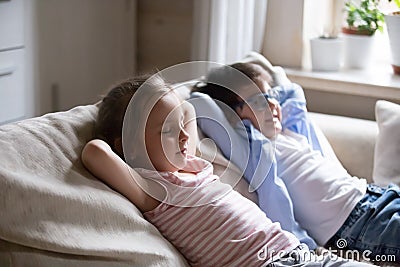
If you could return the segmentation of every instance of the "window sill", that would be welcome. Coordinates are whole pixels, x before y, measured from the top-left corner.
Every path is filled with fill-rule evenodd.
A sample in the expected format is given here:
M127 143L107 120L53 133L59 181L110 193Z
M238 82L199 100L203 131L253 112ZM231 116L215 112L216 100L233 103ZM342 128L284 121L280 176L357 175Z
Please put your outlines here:
M357 70L344 69L337 72L320 72L303 69L284 68L287 75L291 81L299 84L306 89L326 92L347 94L391 100L400 101L400 75L394 75L390 66L383 67L379 67L375 69Z

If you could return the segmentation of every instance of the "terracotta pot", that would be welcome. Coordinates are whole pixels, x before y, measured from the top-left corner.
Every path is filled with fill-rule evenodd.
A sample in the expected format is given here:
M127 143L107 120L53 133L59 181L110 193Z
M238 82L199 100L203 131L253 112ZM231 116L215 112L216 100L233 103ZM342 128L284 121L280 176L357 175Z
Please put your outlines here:
M354 27L342 27L342 32L346 34L352 34L357 35L370 36L369 32L366 30L359 30L358 28Z

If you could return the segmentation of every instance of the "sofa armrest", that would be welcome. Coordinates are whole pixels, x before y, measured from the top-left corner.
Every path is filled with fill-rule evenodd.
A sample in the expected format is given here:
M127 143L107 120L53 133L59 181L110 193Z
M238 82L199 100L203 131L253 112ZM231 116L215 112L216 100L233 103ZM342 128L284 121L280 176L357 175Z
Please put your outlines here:
M374 157L374 149L376 140L378 133L378 127L376 122L367 120L347 117L310 112L310 115L313 121L319 126L331 145L336 155L342 164L348 171L352 175L362 178L366 178L368 182L372 182L372 177Z

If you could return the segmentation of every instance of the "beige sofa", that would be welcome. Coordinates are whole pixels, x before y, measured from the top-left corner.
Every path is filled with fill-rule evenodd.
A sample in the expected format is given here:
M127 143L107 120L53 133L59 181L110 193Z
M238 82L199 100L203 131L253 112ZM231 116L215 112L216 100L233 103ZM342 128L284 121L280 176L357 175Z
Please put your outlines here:
M126 199L93 177L83 166L80 160L80 153L85 143L92 138L97 106L90 105L77 107L69 111L50 114L0 127L0 266L187 266L186 261L169 242L164 239L154 227L145 220L137 209ZM377 133L376 122L313 113L312 117L331 143L338 157L351 174L371 180L372 172L374 144ZM225 162L216 160L215 167Z
M378 134L378 127L376 122L367 120L316 113L310 113L312 119L319 127L327 138L333 149L336 155L342 164L348 171L351 175L359 177L366 178L369 183L373 182L372 178L374 161L374 152L375 144Z

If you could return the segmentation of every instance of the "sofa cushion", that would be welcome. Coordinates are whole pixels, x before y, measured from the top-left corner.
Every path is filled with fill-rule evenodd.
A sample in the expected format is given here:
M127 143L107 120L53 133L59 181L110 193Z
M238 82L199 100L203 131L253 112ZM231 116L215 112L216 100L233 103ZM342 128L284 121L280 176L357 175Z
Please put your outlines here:
M400 166L399 162L400 158L400 105L383 100L379 100L376 104L375 109L375 114L379 129L379 132L376 144L375 151L373 176L374 182L382 186L384 186L390 183L395 183L400 185Z
M320 128L332 146L337 157L340 161L345 169L352 175L361 178L366 178L368 182L372 182L372 176L374 160L374 149L375 143L378 133L378 128L376 122L367 120L340 116L317 113L310 113L310 116Z
M133 266L187 266L186 262L179 252L162 236L154 226L145 220L137 208L124 197L111 189L91 175L83 166L80 159L82 148L93 135L93 128L98 108L94 105L77 107L65 112L60 112L1 126L0 131L0 239L41 250L77 255L75 262L82 260L82 256L107 258L108 266L121 265L117 262L128 262Z

